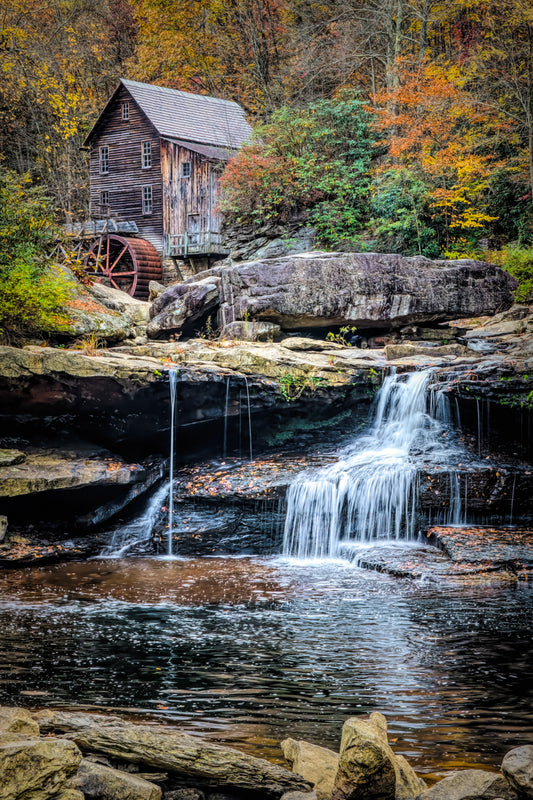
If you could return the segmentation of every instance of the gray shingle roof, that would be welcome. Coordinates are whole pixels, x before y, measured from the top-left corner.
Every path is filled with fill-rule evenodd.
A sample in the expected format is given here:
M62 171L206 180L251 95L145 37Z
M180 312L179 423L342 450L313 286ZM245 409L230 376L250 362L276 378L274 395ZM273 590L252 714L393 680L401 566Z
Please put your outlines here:
M239 148L244 141L250 137L251 128L246 121L243 109L235 102L194 94L159 86L121 79L121 84L126 88L140 108L163 137L233 149ZM87 138L88 143L102 115Z

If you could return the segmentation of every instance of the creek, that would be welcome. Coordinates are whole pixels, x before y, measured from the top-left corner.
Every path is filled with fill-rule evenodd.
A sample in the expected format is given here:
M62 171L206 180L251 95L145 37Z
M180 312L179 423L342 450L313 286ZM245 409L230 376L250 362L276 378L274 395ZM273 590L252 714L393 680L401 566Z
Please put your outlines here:
M402 580L358 567L358 560L384 539L408 557L433 550L420 544L418 517L419 471L436 465L446 475L449 501L441 521L453 525L464 519L455 471L466 455L453 433L442 394L429 391L430 374L388 377L382 389L372 427L338 452L334 463L301 474L289 487L284 550L270 555L208 556L173 551L173 557L128 557L131 543L148 541L166 492L161 487L134 524L118 529L96 560L0 573L0 703L116 711L135 719L158 718L265 757L280 758L277 742L288 735L337 749L343 721L349 716L380 710L389 718L389 739L422 775L460 766L495 765L511 747L531 742L533 735L532 637L533 590L529 583L481 582L473 576L462 580ZM180 522L173 504L166 522L171 529Z
M444 586L394 579L339 560L305 563L279 558L204 558L172 561L152 559L90 561L5 573L0 580L0 703L120 711L135 718L161 718L220 741L240 746L257 755L281 756L274 743L289 735L332 747L338 746L342 723L348 716L378 710L387 714L392 745L425 774L458 765L496 764L510 747L530 742L533 732L532 640L533 591L529 583L510 586Z

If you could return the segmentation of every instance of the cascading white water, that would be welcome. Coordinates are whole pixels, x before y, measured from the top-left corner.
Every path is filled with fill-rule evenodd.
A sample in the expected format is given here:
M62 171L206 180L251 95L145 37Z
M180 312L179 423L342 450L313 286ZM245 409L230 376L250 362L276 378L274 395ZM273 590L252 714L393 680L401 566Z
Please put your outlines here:
M418 471L421 465L435 464L445 469L449 466L451 499L444 522L448 524L460 523L460 504L458 480L453 465L457 451L448 436L448 412L446 400L441 392L428 392L432 371L425 371L403 375L391 375L386 378L380 391L373 424L368 434L360 436L342 452L338 462L315 473L304 473L289 487L284 535L284 554L303 559L339 556L344 548L356 542L363 543L376 538L394 540L415 538L417 533Z
M132 547L149 541L152 533L153 527L161 511L161 507L168 493L168 486L165 481L150 498L143 513L134 520L118 527L113 532L109 544L102 549L98 557L111 558L119 558L125 555Z

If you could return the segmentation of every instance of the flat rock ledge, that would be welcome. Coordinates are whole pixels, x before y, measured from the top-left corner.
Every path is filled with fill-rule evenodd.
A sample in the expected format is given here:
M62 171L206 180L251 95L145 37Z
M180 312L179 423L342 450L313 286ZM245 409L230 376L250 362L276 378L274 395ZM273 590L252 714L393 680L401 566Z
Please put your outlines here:
M164 726L132 724L116 716L49 710L34 712L14 707L0 707L0 800L157 800L358 800L526 800L533 797L533 746L522 746L510 751L504 758L501 771L467 770L450 773L429 789L403 756L394 753L388 742L386 718L377 711L368 717L352 717L344 723L339 754L302 740L287 739L280 744L290 769Z

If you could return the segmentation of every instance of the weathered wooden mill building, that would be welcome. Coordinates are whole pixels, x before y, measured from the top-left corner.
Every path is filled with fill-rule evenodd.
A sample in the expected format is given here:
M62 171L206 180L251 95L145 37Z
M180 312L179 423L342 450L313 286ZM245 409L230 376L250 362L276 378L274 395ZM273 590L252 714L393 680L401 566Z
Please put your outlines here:
M221 234L221 216L217 208L219 180L224 165L250 135L251 131L241 107L234 102L122 79L86 139L84 146L90 150L90 186L91 214L94 219L111 219L136 223L138 233L129 244L130 254L141 265L135 268L142 271L143 258L147 263L147 278L152 271L154 249L168 268L170 258L177 264L188 262L194 272L207 261L226 254ZM108 266L121 253L122 243L108 245ZM105 250L100 247L99 259ZM178 273L189 273L182 268Z

